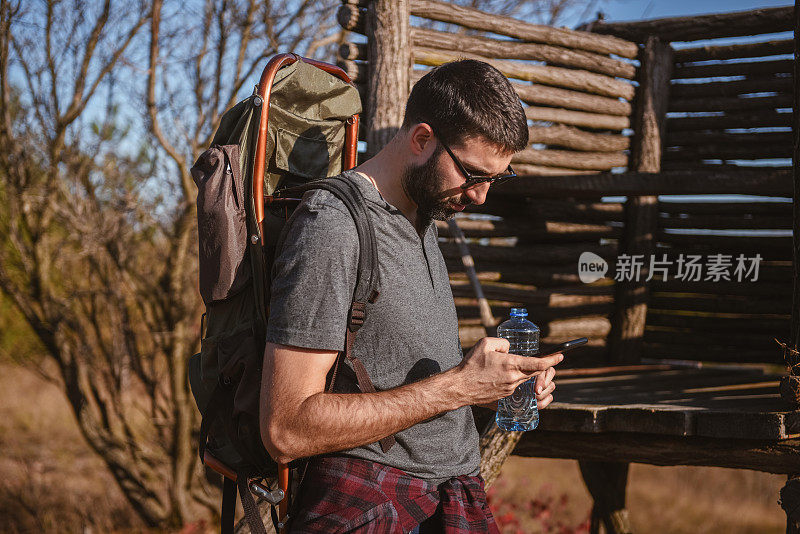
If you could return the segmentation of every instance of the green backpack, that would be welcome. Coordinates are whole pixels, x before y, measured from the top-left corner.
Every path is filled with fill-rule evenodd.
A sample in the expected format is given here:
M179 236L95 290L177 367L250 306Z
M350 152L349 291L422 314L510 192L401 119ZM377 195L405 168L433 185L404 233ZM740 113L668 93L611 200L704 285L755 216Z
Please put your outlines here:
M257 91L225 113L211 145L198 159L191 171L198 188L197 205L198 215L200 292L206 306L201 328L201 352L192 356L187 367L191 389L202 417L199 439L200 460L219 462L226 471L221 520L223 532L232 530L237 486L252 532L265 532L250 491L274 503L284 495L264 485L263 479L275 476L278 466L263 447L259 426L259 402L270 289L270 271L281 229L305 190L326 189L339 197L351 211L358 231L361 250L351 320L336 367L343 358L357 369L361 364L349 355L349 342L364 319L369 302L378 296L375 237L359 191L346 180L330 179L345 170L345 131L361 110L358 92L352 85L297 56L286 54L274 58L267 66L290 62L277 70L269 92ZM266 93L269 105L264 176L253 176L258 131ZM268 203L260 225L252 180L263 180L263 192ZM363 390L370 390L371 383L359 383ZM277 517L273 506L272 515L277 528ZM355 139L349 139L353 151Z

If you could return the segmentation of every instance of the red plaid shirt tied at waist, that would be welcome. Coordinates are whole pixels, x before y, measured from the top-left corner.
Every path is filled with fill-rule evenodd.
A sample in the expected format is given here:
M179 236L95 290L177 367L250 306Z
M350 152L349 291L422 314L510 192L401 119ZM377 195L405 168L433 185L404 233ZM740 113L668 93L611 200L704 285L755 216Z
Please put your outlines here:
M487 504L482 478L476 476L458 476L438 485L409 475L402 470L361 459L333 456L313 459L309 464L301 486L290 527L291 534L310 533L405 533L410 532L455 534L500 533Z

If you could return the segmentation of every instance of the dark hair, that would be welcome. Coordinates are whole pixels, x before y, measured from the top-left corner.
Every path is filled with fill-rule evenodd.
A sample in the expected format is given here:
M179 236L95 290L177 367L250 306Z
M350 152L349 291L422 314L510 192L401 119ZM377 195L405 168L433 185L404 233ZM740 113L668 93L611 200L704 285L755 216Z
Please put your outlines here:
M517 152L527 147L528 141L527 120L519 98L506 78L497 69L482 61L466 59L440 65L423 76L414 86L407 102L403 124L403 129L419 123L428 123L446 144L459 144L467 138L479 135L509 152Z

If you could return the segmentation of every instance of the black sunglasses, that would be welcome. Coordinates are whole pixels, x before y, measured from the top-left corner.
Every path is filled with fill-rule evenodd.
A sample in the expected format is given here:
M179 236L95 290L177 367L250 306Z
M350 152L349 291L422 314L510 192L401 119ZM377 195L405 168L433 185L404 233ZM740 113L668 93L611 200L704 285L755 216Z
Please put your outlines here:
M486 182L490 184L501 183L509 179L517 177L517 175L509 163L505 173L493 176L479 175L472 174L468 172L458 158L454 154L450 148L439 137L439 141L448 153L465 178L465 182L459 187L463 190L466 190Z

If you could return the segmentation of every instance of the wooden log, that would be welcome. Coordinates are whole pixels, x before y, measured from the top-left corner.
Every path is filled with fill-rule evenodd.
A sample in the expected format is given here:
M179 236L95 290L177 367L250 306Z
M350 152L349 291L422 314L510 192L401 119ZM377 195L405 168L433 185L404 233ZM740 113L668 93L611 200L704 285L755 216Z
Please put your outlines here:
M756 314L771 313L791 314L791 299L777 300L773 297L759 299L752 296L742 297L719 295L700 297L701 296L686 297L679 293L659 292L651 295L650 306L652 310L679 310L703 312L750 313Z
M563 147L581 151L604 152L617 152L629 149L630 138L622 135L592 133L577 128L557 124L547 127L529 127L529 142Z
M571 223L536 220L511 222L506 220L498 221L481 219L475 220L459 218L458 223L465 236L470 239L500 237L514 237L523 238L528 241L538 240L550 242L555 241L591 241L603 238L613 238L618 235L619 229L602 224ZM449 226L442 222L436 222L440 238L457 237L452 235Z
M613 288L607 287L579 286L542 289L530 284L513 284L493 282L489 281L482 284L486 297L493 300L524 302L532 307L554 309L562 309L570 311L588 306L608 306L613 304ZM461 280L451 280L451 287L455 297L472 296L471 287L468 282Z
M528 104L538 104L575 110L590 111L594 113L627 117L631 112L631 106L628 102L614 98L594 95L588 93L556 88L538 84L522 84L512 81L512 86L516 91L522 101Z
M343 42L340 46L338 51L340 59L347 60L361 60L366 61L367 57L367 44L365 43Z
M779 502L787 517L787 523L786 534L800 534L800 477L796 472L788 476L787 483L781 488Z
M647 329L644 334L644 339L648 342L667 344L679 342L686 345L701 347L726 347L734 349L739 348L762 349L766 351L775 346L775 332L763 333L747 331L743 332L727 331L713 331L697 329L655 326L648 323ZM783 325L780 321L776 321L776 330L785 329L788 325L788 319ZM773 351L770 361L774 363L780 363L779 355ZM730 361L736 361L735 355L731 354Z
M560 124L580 126L601 130L610 130L621 131L630 127L630 120L626 117L584 112L553 108L544 107L526 106L525 111L526 117L531 120L552 122Z
M366 82L368 78L368 74L369 68L368 63L361 61L358 62L349 60L339 60L335 64L343 70L354 84L359 85L363 85L366 89Z
M793 222L791 217L762 216L758 217L739 215L716 215L708 216L697 215L688 217L684 216L660 216L658 220L659 229L686 229L690 228L701 229L791 229Z
M521 163L515 163L513 167L518 176L547 176L578 175L595 174L599 171L589 170L584 170L572 169L561 167L556 167L540 165L533 165Z
M547 244L510 247L472 245L471 252L479 269L482 269L482 262L514 262L539 265L567 264L573 262L577 265L577 261L581 253L588 251L610 260L616 252L616 246L611 244L580 243L574 244L570 243L561 245ZM440 248L444 257L460 259L460 252L455 244L449 243L440 243Z
M623 167L627 165L627 156L620 152L579 152L563 150L541 150L529 148L515 154L512 159L512 163L518 163L562 167L569 167L588 170L609 170L616 167Z
M577 285L583 285L578 276L577 269L573 272L568 272L569 267L564 265L548 266L536 266L532 267L527 265L515 266L504 263L493 263L483 262L477 273L478 277L482 282L491 281L500 281L509 283L532 284L540 288L548 288L561 287L568 284ZM451 259L445 261L452 280L459 280L459 265L457 260Z
M792 77L770 76L752 77L741 80L707 82L691 83L675 83L671 85L670 90L671 98L679 99L703 97L733 97L740 95L753 93L770 92L786 93L793 91Z
M791 158L792 149L790 142L760 145L743 144L727 144L717 145L713 144L697 145L691 145L672 148L664 152L664 160L691 160L714 159L740 159L745 160L783 158Z
M676 146L680 145L689 146L693 146L711 144L732 144L736 145L747 144L752 146L757 145L767 145L779 143L784 143L791 138L791 132L768 132L746 133L733 133L716 131L714 132L693 132L667 133L666 138L666 146Z
M666 119L666 126L669 131L714 130L719 130L737 128L758 128L791 126L792 113L779 113L775 111L763 111L759 112L728 114L721 116L693 117L670 118Z
M343 4L338 8L336 17L339 24L343 29L364 35L366 34L366 9L362 8L357 5L347 4Z
M673 52L676 63L697 62L701 61L734 59L788 54L792 54L794 50L794 43L792 39L784 39L755 43L694 47L677 49Z
M702 362L716 362L728 364L734 363L745 364L775 364L774 352L768 349L755 349L747 347L739 347L733 348L715 345L699 347L695 345L655 343L645 340L643 345L646 355L656 361L663 360L674 360L687 361L696 360Z
M666 201L662 200L659 204L659 212L676 215L681 214L688 214L689 216L700 215L729 216L749 216L753 218L768 216L787 218L792 216L792 204L789 200L778 202L767 201L757 202L753 201L743 202L680 202Z
M762 298L785 297L787 292L787 284L783 283L762 282L754 283L728 282L724 281L716 282L705 281L691 282L673 279L664 282L653 279L651 283L651 292L677 292L689 294L743 296L755 296Z
M774 96L767 96L747 98L734 97L724 98L673 99L669 103L668 111L677 112L689 112L696 111L700 112L723 111L732 111L762 109L792 108L792 99L790 94L781 94Z
M780 326L789 321L791 315L779 316L775 314L771 314L765 317L749 314L738 317L709 317L696 314L689 315L677 314L673 312L663 313L657 310L651 310L647 317L648 325L655 326L684 328L699 332L710 331L719 333L728 331L745 332L755 334L771 334Z
M674 70L673 79L703 78L735 76L753 76L788 73L790 73L793 66L793 60L784 60L725 63L681 66L676 66Z
M631 79L635 76L636 69L633 64L617 60L604 55L561 47L548 45L496 39L444 32L420 28L412 28L411 37L413 46L445 50L460 53L475 54L491 58L529 60L543 61L553 65L579 68L616 77Z
M677 41L689 41L763 34L793 30L793 6L787 7L767 8L727 13L653 19L643 21L610 23L599 21L591 23L591 31L602 34L611 35L642 43L650 36L660 37L664 42Z
M761 170L716 171L710 170L661 172L656 174L648 173L599 174L580 176L545 176L511 180L496 189L495 194L514 196L545 196L558 198L564 196L570 196L578 198L623 195L676 195L739 194L789 196L792 187L790 170L773 170L765 168Z
M579 465L582 477L594 501L590 516L590 532L600 532L600 523L604 526L606 534L630 534L632 529L628 511L625 502L626 490L629 464L617 462L580 461Z
M583 92L557 88L539 84L524 84L516 82L510 82L522 101L528 104L538 104L575 110L589 111L602 114L627 116L632 112L630 103L616 98L594 95ZM414 83L428 71L416 70L410 75Z
M793 74L795 82L793 95L794 99L794 115L792 127L793 147L792 163L793 175L793 215L794 227L792 247L793 280L792 285L793 306L787 345L790 350L800 351L800 234L800 172L800 42L800 9L796 5L794 13L794 69ZM797 513L795 508L795 512L790 519L790 527L800 533L800 528L795 520ZM790 365L796 363L797 358L788 357ZM792 375L799 374L795 366L791 370Z
M370 37L368 44L368 96L366 113L370 120L366 128L367 154L374 155L389 142L402 125L405 105L408 96L410 60L409 43L409 21L408 0L373 0L367 10L367 27Z
M638 50L635 44L613 37L598 36L566 29L527 23L510 17L491 14L471 8L434 0L411 0L411 14L427 19L454 24L467 28L485 31L516 38L520 40L562 46L567 48L607 54L613 54L627 58L635 58Z
M691 465L752 469L765 472L786 474L800 472L800 457L796 452L800 444L800 440L794 439L780 441L748 439L721 439L690 436L670 436L624 432L608 432L595 434L553 431L538 428L535 433L526 433L515 448L515 455L530 457L575 458L603 461L624 461L666 466Z
M729 160L722 163L715 161L662 161L662 170L666 172L712 172L716 173L725 171L735 173L741 172L742 170L754 168L769 168L775 171L791 171L791 164L770 162L770 164L762 167L749 165L742 165L734 160Z
M663 43L657 38L649 36L641 56L640 85L634 119L634 135L631 150L631 170L648 173L658 173L660 169L664 129L664 125L673 60L669 43ZM644 280L620 281L615 286L615 309L612 319L612 329L609 339L610 359L616 363L639 363L642 355L642 341L647 313L648 287ZM655 249L654 233L657 227L658 207L658 197L653 195L631 197L626 200L624 229L620 245L620 253L649 257ZM647 265L642 272L645 278L650 269Z
M372 0L341 0L341 3L344 4L355 5L361 7L366 8Z
M777 236L733 236L725 235L677 234L658 231L657 236L660 242L668 244L673 247L684 249L691 248L700 251L707 249L712 249L710 253L729 253L734 252L749 253L760 252L764 255L779 252L788 257L791 250L791 237ZM785 258L775 256L776 260Z
M434 66L462 58L469 58L483 61L492 65L507 77L577 90L609 97L620 97L630 101L634 94L634 88L630 83L599 74L578 70L549 66L535 65L507 60L494 59L474 54L459 54L421 47L415 47L413 51L414 61L423 65Z

